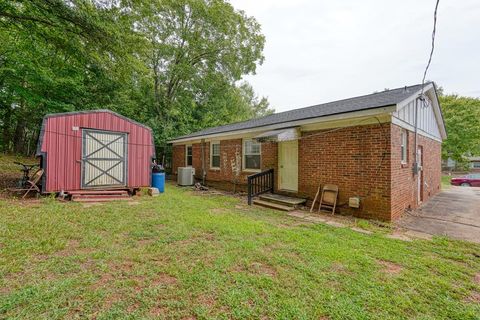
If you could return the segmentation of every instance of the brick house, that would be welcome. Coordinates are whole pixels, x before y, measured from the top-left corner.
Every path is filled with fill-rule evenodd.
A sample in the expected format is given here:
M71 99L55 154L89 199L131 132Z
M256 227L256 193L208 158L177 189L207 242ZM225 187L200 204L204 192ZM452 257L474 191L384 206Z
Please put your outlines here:
M247 176L270 169L274 169L274 192L313 200L319 185L336 184L339 188L338 211L356 216L390 221L400 217L406 209L415 208L440 191L441 181L441 142L447 136L434 83L424 85L423 96L420 84L284 112L242 122L211 128L176 138L171 141L173 148L173 176L177 173L177 167L193 166L196 179L205 179L206 184L226 189L246 189ZM352 196L361 200L359 208L349 208L349 200Z

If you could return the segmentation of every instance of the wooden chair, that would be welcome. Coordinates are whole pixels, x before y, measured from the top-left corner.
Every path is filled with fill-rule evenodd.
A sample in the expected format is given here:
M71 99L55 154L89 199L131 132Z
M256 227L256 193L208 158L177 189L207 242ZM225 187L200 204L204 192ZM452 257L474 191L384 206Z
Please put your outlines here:
M318 209L319 213L322 209L325 209L329 211L334 215L338 196L338 186L330 184L327 184L323 186L322 191L321 199L319 203L319 207Z
M41 192L40 188L37 185L40 181L43 175L44 171L43 169L40 169L36 171L32 177L31 180L27 181L28 185L26 189L20 189L16 191L22 191L26 190L25 194L22 197L22 199L24 199L30 191L35 191L39 193Z

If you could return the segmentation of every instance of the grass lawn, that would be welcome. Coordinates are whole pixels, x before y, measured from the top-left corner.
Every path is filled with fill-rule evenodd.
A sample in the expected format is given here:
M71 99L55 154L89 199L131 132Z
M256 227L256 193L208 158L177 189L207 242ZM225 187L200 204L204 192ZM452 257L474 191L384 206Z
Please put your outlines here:
M163 318L174 319L399 319L480 319L480 246L441 238L408 242L386 238L380 228L370 235L322 224L308 224L271 210L248 207L236 198L219 195L200 196L168 184L166 193L156 198L143 197L131 204L119 202L87 207L77 203L63 203L50 199L27 203L0 201L0 318L19 319L62 319L81 318L114 319L122 318L135 319Z
M447 175L442 175L441 181L441 185L442 189L449 189L451 187L451 183L450 182L452 178L451 176Z

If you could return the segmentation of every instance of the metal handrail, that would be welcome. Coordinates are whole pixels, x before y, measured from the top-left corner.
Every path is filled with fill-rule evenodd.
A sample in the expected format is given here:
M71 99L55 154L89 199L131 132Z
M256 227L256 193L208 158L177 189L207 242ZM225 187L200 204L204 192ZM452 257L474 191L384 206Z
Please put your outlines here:
M261 194L274 191L274 169L268 169L268 170L248 176L247 178L248 186L248 205L252 205L252 198Z

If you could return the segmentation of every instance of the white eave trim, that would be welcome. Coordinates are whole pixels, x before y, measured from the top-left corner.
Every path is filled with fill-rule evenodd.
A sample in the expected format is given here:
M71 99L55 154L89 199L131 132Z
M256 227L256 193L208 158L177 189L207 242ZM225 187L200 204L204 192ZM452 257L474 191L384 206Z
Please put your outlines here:
M335 115L318 117L309 119L284 122L276 124L252 128L204 135L172 140L168 141L168 143L178 143L207 138L214 138L240 134L272 130L294 127L315 123L319 123L331 121L339 120L384 114L389 114L397 110L397 105L390 105L392 106L387 106L352 112L348 112Z

